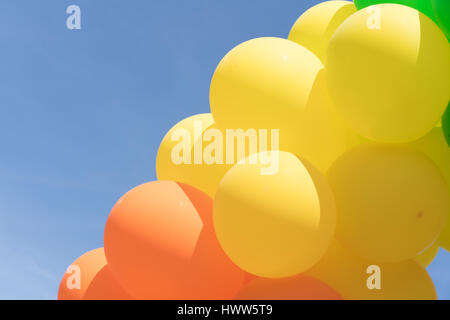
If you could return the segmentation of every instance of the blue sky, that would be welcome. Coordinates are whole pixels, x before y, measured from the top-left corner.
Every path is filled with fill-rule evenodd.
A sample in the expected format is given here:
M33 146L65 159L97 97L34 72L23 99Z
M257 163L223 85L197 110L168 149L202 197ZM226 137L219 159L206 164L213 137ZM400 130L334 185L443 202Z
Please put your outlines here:
M119 197L134 186L155 179L155 159L160 140L172 125L190 115L209 111L208 98L210 79L218 61L234 46L248 39L263 36L286 37L292 25L300 14L319 1L205 0L180 1L166 0L143 1L103 0L5 0L0 2L0 148L0 299L55 299L60 279L66 268L75 258L87 251L102 246L103 229L109 211ZM441 298L450 298L450 255L442 251L429 269L434 279ZM72 4L80 5L82 12L82 30L71 31L66 28L66 8Z

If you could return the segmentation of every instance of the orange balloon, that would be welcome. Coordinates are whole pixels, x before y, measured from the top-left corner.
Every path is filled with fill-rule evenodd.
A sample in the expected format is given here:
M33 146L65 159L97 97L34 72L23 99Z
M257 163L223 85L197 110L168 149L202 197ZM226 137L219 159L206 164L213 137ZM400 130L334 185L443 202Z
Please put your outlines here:
M127 291L138 299L232 299L241 287L244 280L244 272L234 265L221 248L214 232L212 220L212 199L199 190L187 185L170 181L155 181L138 186L127 193L114 205L106 224L104 238L106 257L113 273Z
M238 294L236 298L238 300L342 300L341 295L331 287L321 281L309 276L300 275L291 278L275 279L258 278L253 280L244 287Z
M119 285L112 275L108 267L103 248L99 248L86 253L73 262L68 268L62 279L59 287L58 296L58 300L129 300L131 298Z
M246 285L256 279L259 278L258 276L245 272L244 279L244 285Z

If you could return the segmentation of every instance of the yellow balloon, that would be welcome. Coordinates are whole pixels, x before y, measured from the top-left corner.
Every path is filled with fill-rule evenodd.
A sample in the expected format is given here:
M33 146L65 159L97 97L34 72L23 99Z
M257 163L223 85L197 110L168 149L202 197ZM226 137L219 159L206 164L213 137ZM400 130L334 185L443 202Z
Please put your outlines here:
M446 180L449 192L450 192L450 148L448 148L446 141L443 135L440 125L432 129L427 135L420 139L404 145L410 147L411 147L422 152L434 162L439 168L441 173ZM446 226L439 237L437 242L440 246L450 252L450 211ZM375 142L360 137L360 143L365 144L374 144Z
M444 136L440 127L436 127L424 137L410 144L414 148L421 151L432 160L437 165L441 172L447 183L449 193L450 195L450 149L447 144ZM447 220L447 224L444 230L441 234L438 240L439 244L448 251L450 251L450 210L449 213L449 217Z
M304 274L317 278L333 288L342 295L344 299L351 300L436 300L437 296L433 282L425 269L413 260L409 260L397 263L374 263L359 257L355 255L336 241L334 241L329 250L321 261ZM376 289L378 284L381 289Z
M329 91L338 111L352 128L364 137L379 142L399 143L413 141L423 136L432 129L442 116L450 98L450 47L446 38L433 21L423 14L409 7L393 4L382 4L362 9L344 21L333 36L328 47L326 65Z
M200 150L203 154L203 146L199 145L205 131L213 126L214 124L211 114L199 114L187 118L181 121L171 128L162 141L159 148L156 161L156 172L159 180L167 180L181 182L193 186L209 195L213 197L221 178L231 166L219 165L205 165L202 158L202 164L195 164L195 153L194 146L201 147Z
M438 241L439 245L443 248L449 252L450 252L450 218L449 218L446 225L444 229L440 235Z
M335 207L332 193L323 175L309 163L300 160L294 154L279 151L266 153L273 161L278 163L272 174L264 174L261 170L266 166L262 164L260 153L246 159L229 170L220 183L214 202L214 224L218 239L228 256L242 269L252 274L268 278L278 278L290 276L303 272L319 261L328 248L333 236L335 227Z
M326 53L330 39L342 22L358 10L352 2L344 1L326 1L311 8L302 14L295 23L290 32L288 39L302 45L314 53L321 61L325 61L326 57Z
M439 245L437 242L421 253L416 257L414 258L414 262L415 261L425 268L429 266L433 261L437 255L439 251Z
M211 82L210 95L211 110L216 123L220 128L271 129L279 129L279 149L291 152L308 160L323 172L327 169L338 156L355 143L356 136L346 128L335 112L328 95L323 64L312 52L289 40L277 38L258 38L246 42L231 50L218 65Z
M156 161L156 170L158 179L182 182L195 187L213 198L220 181L225 174L232 166L251 154L261 151L273 150L272 140L277 140L272 137L273 133L268 131L262 134L256 130L249 135L242 130L229 130L219 129L213 121L211 114L198 114L183 120L170 129L162 141L159 148ZM266 139L262 139L263 135Z
M428 134L422 138L411 143L406 144L422 152L427 156L437 165L446 181L450 187L450 149L447 144L444 136L440 127L434 127Z
M378 262L396 262L413 258L436 241L445 224L450 209L448 188L444 179L437 166L421 152L403 146L385 145L364 145L351 150L338 159L330 169L327 175L336 199L337 217L336 238L361 257Z
M317 76L313 87L310 94L309 107L305 109L300 119L297 120L295 132L287 139L280 130L280 149L291 152L305 159L313 164L316 168L325 173L336 159L345 152L358 144L358 136L343 124L331 102L326 87L326 78L324 72L320 72Z

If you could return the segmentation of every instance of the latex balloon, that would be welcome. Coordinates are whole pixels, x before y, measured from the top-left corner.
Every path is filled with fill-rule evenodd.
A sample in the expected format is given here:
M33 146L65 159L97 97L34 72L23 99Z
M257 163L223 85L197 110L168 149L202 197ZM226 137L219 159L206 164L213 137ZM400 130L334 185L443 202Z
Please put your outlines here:
M198 114L185 119L181 121L171 128L162 141L159 148L156 161L156 172L159 180L171 180L180 182L191 185L213 197L221 178L231 166L210 164L205 164L203 160L203 133L214 124L211 114ZM194 159L196 151L195 147L199 148L199 159ZM201 163L195 164L196 160Z
M328 172L328 179L336 197L337 217L336 238L358 255L372 261L381 262L396 262L413 258L433 243L444 228L450 208L448 187L438 167L422 153L411 148L389 145L365 145L347 152L335 162Z
M427 156L437 165L446 181L450 187L450 148L447 147L446 141L442 134L441 128L435 126L428 134L422 138L406 145L422 152Z
M362 9L372 5L376 5L386 3L398 4L408 6L417 10L428 16L431 20L436 20L431 3L431 0L354 0L355 5L358 9Z
M321 61L325 61L326 57L326 53L330 39L342 22L351 15L356 12L356 8L353 3L346 1L325 1L309 9L301 15L295 23L290 32L288 39L293 41L303 46L313 52Z
M211 110L217 126L224 129L232 129L279 130L279 149L291 152L306 159L324 172L338 156L355 143L356 137L343 124L335 111L329 98L323 66L321 62L312 52L289 40L277 38L258 38L246 42L231 50L218 65L211 82L210 95Z
M213 198L220 181L226 172L235 164L251 154L264 150L278 150L278 134L276 142L271 131L262 132L255 131L251 134L242 130L226 130L218 128L215 124L210 114L199 114L183 120L174 126L163 139L159 148L156 163L156 172L159 180L172 180L192 185ZM263 136L268 139L263 140Z
M424 137L408 145L421 151L432 160L436 164L447 183L448 189L450 195L450 149L447 145L441 130L441 128L437 127ZM441 234L438 240L439 244L444 248L450 251L450 210L449 213L449 217L447 220L447 224L444 230Z
M450 2L447 0L431 0L432 7L434 15L436 18L436 20L440 27L443 32L444 32L448 39L450 39Z
M321 261L304 274L314 277L333 287L336 291L340 293L345 300L437 300L437 295L432 280L425 269L416 262L412 260L389 264L371 262L355 255L335 241L331 246L329 250Z
M368 7L357 12L344 21L331 39L327 54L326 66L329 91L338 111L350 126L361 135L374 141L396 143L413 141L423 136L433 128L442 116L450 98L450 47L446 38L435 24L421 13L408 7L394 4L382 4L375 7Z
M308 99L316 77L323 66L319 59L307 49L289 40L278 38L257 38L243 43L234 48L224 57L215 70L211 83L210 94L211 111L218 126L229 128L273 128L278 129L293 123L293 117L296 121L301 118L302 111L308 106Z
M202 192L188 185L167 181L154 181L139 186L126 193L114 206L107 220L104 237L105 253L112 272L126 290L138 299L209 299L231 299L236 295L244 280L244 272L235 266L225 254L218 243L212 224L212 200Z
M294 277L279 279L274 279L256 278L241 289L236 298L238 300L342 300L342 297L332 288L326 284L312 277L302 275Z
M268 278L278 278L291 276L301 273L316 263L326 251L333 235L335 227L335 208L333 196L324 177L308 163L287 152L271 152L265 155L277 168L269 175L260 170L267 166L248 158L236 165L226 173L219 186L214 203L214 225L219 241L227 254L236 264L246 271L255 275Z
M439 251L439 245L440 244L436 243L431 246L431 247L427 249L416 257L416 258L413 259L418 263L425 268L429 266L433 261L437 255Z
M107 265L103 248L99 248L86 253L74 261L69 267L63 277L59 286L58 297L59 300L129 300L131 298L121 287L112 275Z
M435 127L424 137L411 143L405 144L405 146L410 147L423 153L436 164L447 183L447 186L450 186L450 148L448 148L440 127ZM439 237L438 242L443 248L450 250L450 211L447 220L447 224L444 230ZM360 142L364 144L375 144L372 141L361 138Z
M450 147L450 104L449 104L445 113L442 119L442 128L444 135L445 138L449 147Z

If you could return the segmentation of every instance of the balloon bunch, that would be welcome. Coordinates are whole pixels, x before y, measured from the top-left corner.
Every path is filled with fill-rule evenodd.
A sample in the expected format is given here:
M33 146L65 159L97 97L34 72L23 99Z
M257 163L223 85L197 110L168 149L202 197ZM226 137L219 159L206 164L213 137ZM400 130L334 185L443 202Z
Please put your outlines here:
M226 55L215 70L210 87L211 114L199 114L181 121L166 134L159 148L156 163L158 180L141 185L126 193L114 206L107 221L104 234L104 248L86 253L70 266L60 284L59 299L436 299L434 284L425 269L441 247L450 250L450 225L446 222L450 211L450 149L446 142L449 137L449 109L444 115L450 96L449 0L355 0L355 4L345 1L327 1L307 10L295 23L288 38L257 38L238 45Z

